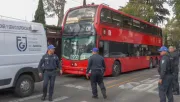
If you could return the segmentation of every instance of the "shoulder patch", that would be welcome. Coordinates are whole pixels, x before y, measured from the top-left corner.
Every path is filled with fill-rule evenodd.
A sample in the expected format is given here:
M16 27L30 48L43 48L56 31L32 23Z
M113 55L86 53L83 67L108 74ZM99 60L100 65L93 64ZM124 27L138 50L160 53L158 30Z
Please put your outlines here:
M58 59L58 56L54 56L54 59Z

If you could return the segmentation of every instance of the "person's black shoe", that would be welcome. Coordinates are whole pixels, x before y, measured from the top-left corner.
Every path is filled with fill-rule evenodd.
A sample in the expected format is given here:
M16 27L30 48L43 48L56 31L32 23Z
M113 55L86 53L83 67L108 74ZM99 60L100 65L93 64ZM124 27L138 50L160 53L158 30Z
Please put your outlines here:
M98 99L98 96L92 96L92 98L97 99Z
M53 101L52 97L49 97L49 101Z
M180 95L180 93L178 92L173 92L173 95Z
M107 99L107 95L103 95L103 98L106 99Z
M43 101L45 101L46 97L44 96L42 96L41 99Z

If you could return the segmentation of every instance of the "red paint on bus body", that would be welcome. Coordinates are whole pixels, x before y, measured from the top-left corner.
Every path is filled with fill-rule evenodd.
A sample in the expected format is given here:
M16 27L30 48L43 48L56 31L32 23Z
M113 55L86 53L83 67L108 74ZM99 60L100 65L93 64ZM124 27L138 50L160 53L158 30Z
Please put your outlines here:
M134 17L119 11L103 5L90 5L93 6L98 6L97 11L95 17L94 24L97 34L96 47L98 47L99 40L111 41L122 42L132 43L149 45L158 46L162 46L162 38L158 36L154 36L145 34L131 30L126 29L112 26L113 25L105 25L101 23L100 22L100 14L102 9L105 8L132 18L140 21L155 27L158 28L160 28L147 22ZM149 61L151 57L154 61L157 58L159 61L159 56L140 56L138 57L133 57L115 58L105 58L106 68L105 76L112 75L113 70L112 69L115 60L119 60L121 64L121 72L127 72L145 68L149 67ZM69 60L62 58L62 66L63 72L69 74L82 75L86 75L86 69L88 64L88 60L77 61ZM63 21L63 27L65 24L65 20L66 22L67 15L70 11L75 9L82 8L82 6L81 6L69 10L66 14L66 15ZM105 34L107 35L103 35L103 29L109 30L111 31L111 35ZM73 66L76 62L77 66Z

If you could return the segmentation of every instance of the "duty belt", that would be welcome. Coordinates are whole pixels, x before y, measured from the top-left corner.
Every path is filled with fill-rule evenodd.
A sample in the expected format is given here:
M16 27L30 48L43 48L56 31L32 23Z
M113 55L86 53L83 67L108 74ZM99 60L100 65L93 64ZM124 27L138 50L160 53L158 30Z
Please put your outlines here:
M103 71L103 69L92 69L92 71Z
M45 69L45 71L55 71L57 69Z

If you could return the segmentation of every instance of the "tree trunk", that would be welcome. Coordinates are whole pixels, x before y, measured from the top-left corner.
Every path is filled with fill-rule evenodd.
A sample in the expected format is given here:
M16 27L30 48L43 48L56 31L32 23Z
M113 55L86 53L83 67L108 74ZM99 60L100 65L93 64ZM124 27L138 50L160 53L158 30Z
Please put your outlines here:
M65 2L64 0L64 3L61 7L61 12L59 16L58 14L58 22L57 26L60 27L63 21L64 14Z
M83 6L86 6L86 0L83 0Z
M65 15L60 16L62 17L58 17L58 22L57 26L60 27L62 23L63 20L63 16Z

